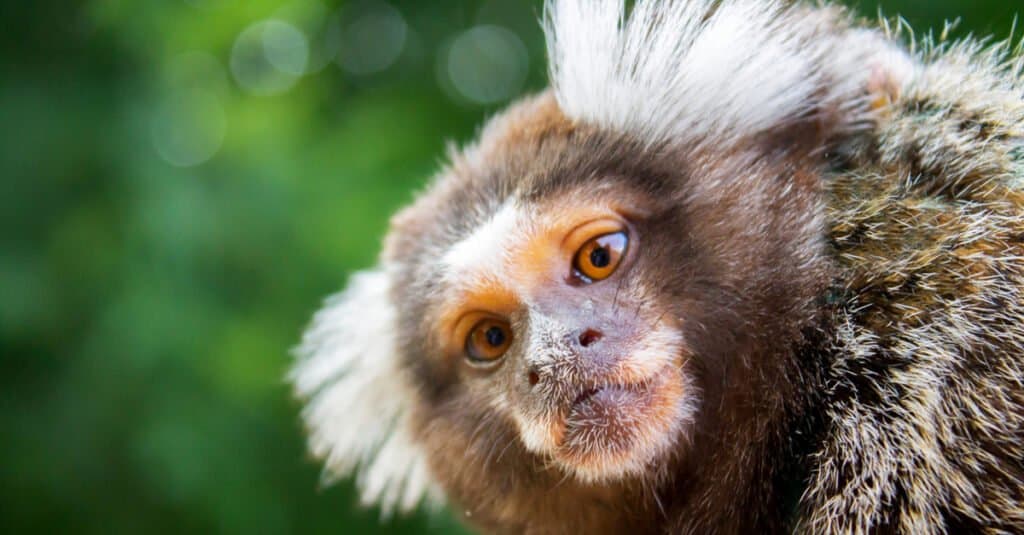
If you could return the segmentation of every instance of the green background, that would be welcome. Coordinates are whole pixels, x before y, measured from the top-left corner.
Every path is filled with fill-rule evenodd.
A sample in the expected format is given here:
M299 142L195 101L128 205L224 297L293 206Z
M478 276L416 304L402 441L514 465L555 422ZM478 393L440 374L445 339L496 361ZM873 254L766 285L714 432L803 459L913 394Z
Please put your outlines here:
M458 531L449 515L422 515L381 523L378 512L357 507L350 482L322 487L319 467L305 456L298 408L282 378L289 363L288 351L322 298L341 288L349 272L373 263L388 218L434 172L447 140L467 141L483 119L514 95L544 87L543 43L535 22L540 3L509 0L354 2L250 0L38 0L6 3L0 9L0 238L0 531L90 533L214 532L233 533L398 533ZM960 31L1008 37L1018 2L1003 0L895 0L884 3L886 14L904 13L918 31L961 16ZM858 9L874 17L878 5L865 2Z

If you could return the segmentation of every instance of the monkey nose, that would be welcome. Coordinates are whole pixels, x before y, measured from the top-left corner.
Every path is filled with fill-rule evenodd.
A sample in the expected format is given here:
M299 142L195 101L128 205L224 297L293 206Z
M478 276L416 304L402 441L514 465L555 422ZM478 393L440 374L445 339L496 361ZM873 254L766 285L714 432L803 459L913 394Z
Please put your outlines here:
M528 361L522 376L531 389L542 382L546 382L554 376L560 377L563 373L558 370L566 370L573 367L585 366L587 367L607 365L612 356L604 354L601 348L596 347L601 340L605 338L605 333L593 327L579 330L568 329L562 333L558 345L562 346L563 350L560 357L554 359L563 361L561 363L555 362L552 368ZM568 353L563 352L568 349Z
M586 329L579 335L578 339L579 345L585 348L590 346L600 340L604 336L600 331L593 329Z

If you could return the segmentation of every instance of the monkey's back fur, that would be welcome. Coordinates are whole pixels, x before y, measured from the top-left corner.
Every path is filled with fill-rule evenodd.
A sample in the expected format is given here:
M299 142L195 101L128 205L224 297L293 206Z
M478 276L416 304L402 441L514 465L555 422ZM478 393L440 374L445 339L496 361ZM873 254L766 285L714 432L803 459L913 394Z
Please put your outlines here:
M1019 62L1006 62L1005 48L983 51L969 43L929 52L914 82L888 106L878 127L862 140L826 181L831 250L839 271L828 299L834 306L834 348L825 364L821 404L824 434L814 453L810 481L804 493L798 531L931 533L936 532L1021 533L1024 529L1024 214L1022 130L1024 122Z

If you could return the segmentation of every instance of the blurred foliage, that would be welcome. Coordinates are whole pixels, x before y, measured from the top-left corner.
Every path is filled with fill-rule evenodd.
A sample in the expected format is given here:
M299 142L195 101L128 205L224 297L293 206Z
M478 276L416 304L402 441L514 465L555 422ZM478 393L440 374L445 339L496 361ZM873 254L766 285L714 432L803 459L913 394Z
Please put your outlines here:
M536 22L540 1L488 0L318 2L265 0L41 0L4 3L0 43L0 238L0 297L0 530L7 532L123 533L458 532L450 515L422 515L381 523L377 511L358 508L350 481L323 489L318 465L306 458L296 404L282 378L289 364L288 351L322 298L341 287L350 271L373 263L389 214L412 197L435 170L446 140L466 141L480 122L514 95L544 87L543 43ZM916 28L940 27L944 19L963 17L959 31L1008 36L1017 4L1000 0L894 0L884 2L885 14L904 13ZM869 1L858 8L873 17L879 8Z

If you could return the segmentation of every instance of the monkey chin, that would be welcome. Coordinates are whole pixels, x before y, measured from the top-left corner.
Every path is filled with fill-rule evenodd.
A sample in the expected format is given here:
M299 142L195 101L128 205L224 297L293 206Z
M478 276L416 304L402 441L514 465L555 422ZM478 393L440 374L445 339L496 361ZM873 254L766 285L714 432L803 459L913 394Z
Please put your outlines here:
M586 390L576 397L569 410L553 457L556 464L582 482L590 484L605 483L651 473L649 468L678 448L685 446L687 431L696 409L695 394L683 370L675 366L669 366L644 381L628 384L609 384Z

